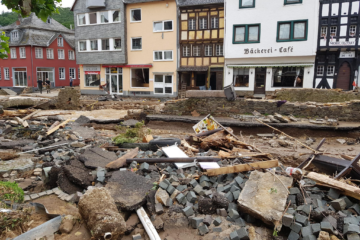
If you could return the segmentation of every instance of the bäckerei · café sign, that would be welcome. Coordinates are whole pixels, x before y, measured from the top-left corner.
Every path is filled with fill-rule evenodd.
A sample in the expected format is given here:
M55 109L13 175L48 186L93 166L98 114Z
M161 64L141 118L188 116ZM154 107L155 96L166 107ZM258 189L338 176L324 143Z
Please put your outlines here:
M244 49L244 54L262 54L278 52L281 53L292 53L294 50L295 49L291 46L287 47L285 47L273 48L273 47L265 49L257 48L248 48Z

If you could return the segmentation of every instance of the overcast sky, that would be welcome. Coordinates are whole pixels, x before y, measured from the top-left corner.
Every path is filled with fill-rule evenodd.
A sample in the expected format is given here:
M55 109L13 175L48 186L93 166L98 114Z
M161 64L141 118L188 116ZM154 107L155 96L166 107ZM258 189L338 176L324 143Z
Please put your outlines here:
M62 0L62 7L71 7L74 1L75 0ZM0 13L3 11L9 11L4 5L0 4Z

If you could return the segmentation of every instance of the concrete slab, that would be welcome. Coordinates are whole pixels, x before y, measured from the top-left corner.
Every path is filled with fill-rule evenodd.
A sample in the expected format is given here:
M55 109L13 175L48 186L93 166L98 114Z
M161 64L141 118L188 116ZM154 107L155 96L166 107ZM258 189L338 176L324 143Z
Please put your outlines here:
M0 164L0 174L5 173L11 172L12 171L17 171L22 172L31 170L35 168L34 162L29 158L24 158L26 159L21 159L6 161L1 161Z
M96 147L95 148L87 149L85 151L79 158L80 161L84 163L84 165L88 168L95 169L99 167L105 168L107 164L113 161L114 161L118 158L116 154L113 152L105 151L100 148Z
M245 212L256 218L261 219L265 223L269 225L274 225L281 220L282 215L285 209L286 201L288 196L288 192L279 180L274 180L274 176L270 173L264 173L256 171L253 171L250 175L249 179L246 183L244 188L239 197L238 202L240 209ZM283 176L277 176L284 184L288 189L292 184L293 179L289 177ZM268 190L273 189L273 192Z
M113 173L106 186L106 188L110 191L111 195L114 199L116 204L121 208L127 210L135 210L145 203L147 194L148 194L153 186L153 182L150 180L144 177L128 171L118 171Z
M78 160L72 160L69 165L66 165L62 167L65 174L69 180L78 185L85 188L88 186L90 186L92 181L94 181L94 177L88 173L92 172L91 171L91 170L85 167L83 163Z
M77 192L82 192L83 190L83 188L71 182L67 177L64 172L60 172L58 176L57 185L58 183L59 188L65 192L65 193L69 194L73 194Z

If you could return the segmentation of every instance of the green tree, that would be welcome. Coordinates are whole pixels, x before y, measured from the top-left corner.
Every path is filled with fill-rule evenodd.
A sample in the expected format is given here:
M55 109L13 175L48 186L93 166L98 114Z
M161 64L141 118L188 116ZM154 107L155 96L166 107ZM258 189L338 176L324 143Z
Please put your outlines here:
M32 11L41 19L45 22L50 15L54 14L59 13L57 4L61 4L61 0L1 0L1 4L5 5L9 9L10 9L14 12L19 14L23 17L28 17ZM8 56L4 53L9 53L9 46L8 42L9 38L5 36L3 31L0 36L1 43L0 46L0 59Z

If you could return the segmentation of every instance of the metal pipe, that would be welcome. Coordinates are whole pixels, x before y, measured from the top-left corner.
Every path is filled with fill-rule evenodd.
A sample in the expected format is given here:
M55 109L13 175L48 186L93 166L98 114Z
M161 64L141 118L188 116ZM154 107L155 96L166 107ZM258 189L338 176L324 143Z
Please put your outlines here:
M216 162L221 161L221 158L213 157L191 157L187 158L138 158L126 159L126 163L130 163L134 161L141 163L147 162L148 163L183 163L192 162L195 160L197 160L197 162Z
M153 225L143 207L141 207L136 211L138 216L150 239L151 240L161 240L161 239Z
M68 145L71 143L65 143L57 145L53 146L50 146L42 148L35 149L20 153L20 154L32 152L36 151L43 150L51 148L58 147L66 145Z

